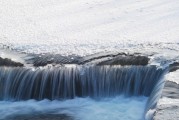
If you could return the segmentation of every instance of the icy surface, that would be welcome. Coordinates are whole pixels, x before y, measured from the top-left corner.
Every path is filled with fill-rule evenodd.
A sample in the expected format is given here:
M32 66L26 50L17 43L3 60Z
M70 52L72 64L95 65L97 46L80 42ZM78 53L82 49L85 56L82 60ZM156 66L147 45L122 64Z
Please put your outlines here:
M121 96L114 98L109 98L98 101L93 100L89 98L76 98L71 100L61 101L54 100L54 101L45 100L39 101L32 100L16 102L0 101L0 119L3 119L9 116L26 115L30 114L31 115L40 113L55 114L66 114L71 116L79 120L116 120L120 118L122 120L141 120L143 116L142 116L144 111L146 102L147 102L147 98L145 97L141 97L130 99L132 98L125 98Z
M179 37L179 0L134 0L128 0L0 0L0 39L1 47L10 46L12 49L29 53L58 53L66 55L69 54L75 54L84 55L107 50L108 51L115 51L121 49L128 49L135 48L141 50L146 50L154 48L161 48L163 47L173 49L179 49L178 45L173 45L163 44L168 42L179 43ZM162 44L157 45L154 43L159 43L160 41Z
M154 120L178 120L179 118L179 99L163 98L159 100L157 108L157 112L154 118Z
M179 70L174 71L176 72L171 72L166 75L166 80L175 82L175 83L179 84Z
M163 90L162 98L158 101L156 112L155 117L154 115L154 120L178 120L179 118L179 101L178 97L179 91L178 93L179 89L178 85L179 83L179 70L173 72L171 72L166 75L166 80L169 81L173 81L169 83L171 84L165 85L165 86Z

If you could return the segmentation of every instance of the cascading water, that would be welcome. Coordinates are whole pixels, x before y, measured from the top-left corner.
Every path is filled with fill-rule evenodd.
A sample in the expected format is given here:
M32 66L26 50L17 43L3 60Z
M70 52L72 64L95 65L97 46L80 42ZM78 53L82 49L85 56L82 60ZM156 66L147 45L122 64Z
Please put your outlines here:
M77 96L80 97L84 97L89 96L93 98L109 97L113 97L122 94L126 96L149 96L154 86L158 81L162 74L163 73L161 69L158 69L154 66L147 67L139 66L124 67L118 66L94 66L90 67L78 66L66 66L64 67L59 67L39 68L35 69L27 68L8 68L6 67L0 68L0 77L1 75L0 82L1 86L0 97L3 100L8 100L12 99L19 100L34 99L41 100L45 98L52 99L66 99L73 98Z
M108 98L115 98L121 95L128 97L137 96L142 96L149 97L147 109L149 111L152 100L152 96L157 95L152 91L156 91L153 89L160 89L161 86L157 86L161 81L165 72L166 71L155 66L121 66L117 65L113 66L91 66L69 65L54 67L40 67L36 68L14 67L0 67L0 97L1 101L18 101L34 99L39 100L48 99L53 100L66 101L71 99L71 101L75 101L77 97L80 98L86 98L91 99L88 101L95 100L102 100Z

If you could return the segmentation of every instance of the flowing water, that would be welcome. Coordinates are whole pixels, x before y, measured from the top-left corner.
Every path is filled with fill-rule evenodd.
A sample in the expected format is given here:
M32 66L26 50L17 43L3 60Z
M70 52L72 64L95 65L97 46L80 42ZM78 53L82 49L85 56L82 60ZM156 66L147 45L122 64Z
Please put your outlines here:
M163 77L165 70L158 68L154 66L118 66L120 65L112 66L88 66L66 65L64 66L52 67L52 66L33 68L11 67L0 67L0 119L14 119L18 116L42 115L47 114L54 115L66 115L72 117L69 119L80 120L138 120L143 119L148 110L155 107L156 101L161 94L157 92L161 89L163 82Z
M6 101L1 101L0 104L1 108L0 109L0 119L5 119L12 118L16 116L23 116L42 114L48 114L53 115L64 114L72 117L72 120L141 120L144 110L147 99L146 97L132 98L125 98L124 96L120 96L118 97L111 98L107 98L100 100L94 100L90 98L78 98L62 101L56 100L50 101L45 99L40 101L32 100L14 102Z

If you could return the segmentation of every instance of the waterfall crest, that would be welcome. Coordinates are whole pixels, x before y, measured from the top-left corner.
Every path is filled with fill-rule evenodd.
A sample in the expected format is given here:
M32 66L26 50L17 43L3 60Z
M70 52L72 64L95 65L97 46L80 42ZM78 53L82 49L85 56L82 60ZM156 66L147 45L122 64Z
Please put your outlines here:
M93 98L112 97L122 94L126 96L150 96L153 89L156 84L162 76L165 70L155 67L157 66L121 66L117 65L111 66L107 65L103 66L89 66L71 65L67 66L53 67L24 68L22 67L0 67L0 100L21 100L34 99L41 100L46 98L51 100L56 99L72 99L76 97L89 97Z

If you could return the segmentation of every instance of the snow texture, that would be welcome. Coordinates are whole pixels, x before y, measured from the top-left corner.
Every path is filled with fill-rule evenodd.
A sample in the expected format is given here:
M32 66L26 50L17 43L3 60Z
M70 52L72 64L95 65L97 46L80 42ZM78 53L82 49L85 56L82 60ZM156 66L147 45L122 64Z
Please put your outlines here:
M154 118L154 120L178 120L179 118L179 99L163 98L159 100L158 107L156 114Z
M176 72L171 72L166 75L166 80L175 82L175 83L179 84L179 70L174 71Z
M80 0L11 0L0 0L0 41L1 47L7 47L17 51L32 53L57 53L65 55L74 54L85 55L103 51L114 51L122 49L140 48L145 50L153 48L158 43L162 43L157 46L160 47L165 47L169 44L164 43L179 43L179 37L179 0L132 0ZM179 49L179 45L169 45L169 47L171 49Z

